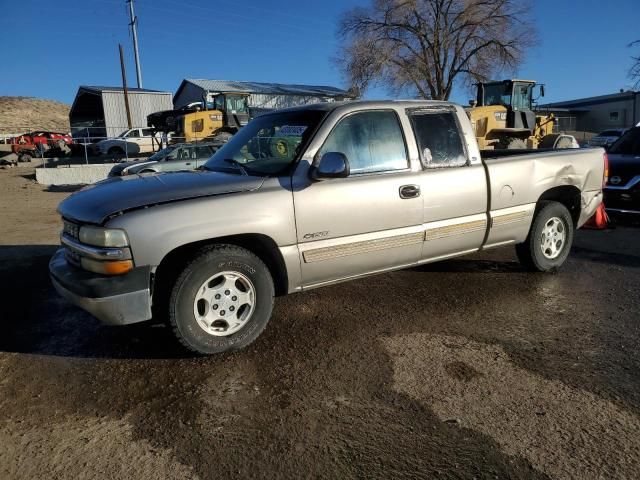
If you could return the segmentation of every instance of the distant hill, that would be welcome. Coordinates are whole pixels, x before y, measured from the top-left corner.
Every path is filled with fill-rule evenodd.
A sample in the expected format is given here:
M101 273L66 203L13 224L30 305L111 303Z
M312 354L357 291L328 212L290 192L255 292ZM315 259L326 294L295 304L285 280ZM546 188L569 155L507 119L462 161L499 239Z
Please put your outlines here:
M24 97L0 96L0 134L5 133L22 133L35 130L46 130L62 132L69 132L70 130L68 114L69 116L70 106L66 104L52 100L40 99L32 97Z

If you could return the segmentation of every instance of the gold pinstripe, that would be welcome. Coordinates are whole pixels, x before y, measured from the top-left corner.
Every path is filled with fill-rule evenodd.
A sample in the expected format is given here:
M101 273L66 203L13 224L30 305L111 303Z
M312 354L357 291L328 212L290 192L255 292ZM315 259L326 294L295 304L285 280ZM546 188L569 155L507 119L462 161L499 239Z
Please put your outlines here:
M518 211L520 212L515 212L501 215L497 215L492 218L492 227L507 225L507 224L516 223L521 221L525 219L528 215L528 211Z
M431 228L427 226L425 233L425 240L427 241L445 238L460 234L465 234L486 229L486 219L468 222Z
M354 242L346 244L331 246L308 250L303 253L305 263L317 262L342 257L358 254L367 253L398 247L411 245L423 242L423 232L415 232L417 233L406 234L370 240Z

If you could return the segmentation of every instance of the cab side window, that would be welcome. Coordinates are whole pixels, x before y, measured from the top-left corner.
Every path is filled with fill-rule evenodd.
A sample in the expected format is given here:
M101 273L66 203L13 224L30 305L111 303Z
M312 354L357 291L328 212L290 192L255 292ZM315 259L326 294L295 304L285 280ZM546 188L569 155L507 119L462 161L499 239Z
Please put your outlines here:
M333 152L339 152L344 154L349 161L351 174L358 174L393 171L406 169L409 167L406 148L402 131L395 111L369 111L349 115L341 120L333 129L319 152L320 158L324 153Z
M460 132L454 112L417 112L410 115L412 125L420 153L421 162L425 168L459 167L467 165L468 163Z

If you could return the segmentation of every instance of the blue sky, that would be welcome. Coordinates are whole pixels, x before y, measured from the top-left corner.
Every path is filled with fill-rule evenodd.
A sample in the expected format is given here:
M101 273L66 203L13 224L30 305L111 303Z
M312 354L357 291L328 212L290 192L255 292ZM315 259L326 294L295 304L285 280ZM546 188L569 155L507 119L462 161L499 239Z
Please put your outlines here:
M317 84L345 86L331 59L337 48L335 28L337 18L347 7L367 4L369 0L326 0L320 1L280 0L276 2L261 0L134 0L139 19L139 33L144 87L175 92L182 78L207 78ZM117 85L121 83L116 43L122 42L126 50L129 85L135 85L132 47L127 25L128 17L124 0L20 0L0 0L3 13L3 72L0 76L0 95L26 95L72 102L79 84ZM627 75L633 51L625 46L640 37L640 0L592 1L535 0L534 13L541 39L517 73L518 77L535 79L547 85L547 102L616 92L631 85ZM457 89L451 99L466 104L469 94ZM375 89L367 94L366 98L385 98L385 90ZM6 21L15 18L29 18L28 23Z

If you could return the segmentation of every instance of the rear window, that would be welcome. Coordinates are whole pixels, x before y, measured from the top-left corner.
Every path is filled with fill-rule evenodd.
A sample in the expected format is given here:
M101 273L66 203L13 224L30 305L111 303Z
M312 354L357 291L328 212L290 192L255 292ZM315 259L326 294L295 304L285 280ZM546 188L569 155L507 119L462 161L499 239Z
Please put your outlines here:
M467 165L467 159L456 118L455 113L447 111L423 111L411 114L410 118L420 151L423 167L430 168L460 167Z
M621 137L610 147L609 152L613 154L636 155L640 155L640 127L636 127L628 131Z

